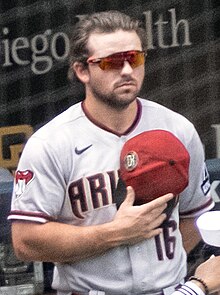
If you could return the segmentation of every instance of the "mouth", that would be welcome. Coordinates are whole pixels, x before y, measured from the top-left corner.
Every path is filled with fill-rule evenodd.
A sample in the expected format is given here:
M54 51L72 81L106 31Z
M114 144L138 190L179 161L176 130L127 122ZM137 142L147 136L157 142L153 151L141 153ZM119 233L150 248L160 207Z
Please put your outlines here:
M125 82L119 83L115 86L117 87L115 88L126 87L136 86L136 83L132 81L128 82Z

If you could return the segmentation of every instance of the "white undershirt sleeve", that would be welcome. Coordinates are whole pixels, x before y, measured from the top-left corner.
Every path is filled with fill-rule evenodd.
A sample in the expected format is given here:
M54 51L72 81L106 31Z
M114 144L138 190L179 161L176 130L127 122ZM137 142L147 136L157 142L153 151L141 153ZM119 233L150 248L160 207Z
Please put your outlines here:
M205 294L197 285L192 282L186 282L185 284L181 286L178 290L171 294L174 295L205 295Z

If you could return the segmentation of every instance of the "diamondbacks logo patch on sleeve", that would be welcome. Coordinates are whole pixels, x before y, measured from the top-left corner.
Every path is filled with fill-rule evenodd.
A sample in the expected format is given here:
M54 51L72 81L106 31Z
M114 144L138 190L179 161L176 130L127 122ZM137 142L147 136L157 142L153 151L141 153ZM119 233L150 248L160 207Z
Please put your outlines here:
M17 198L21 196L24 192L27 186L33 179L34 175L32 171L28 170L26 170L22 171L18 170L15 175L15 194Z

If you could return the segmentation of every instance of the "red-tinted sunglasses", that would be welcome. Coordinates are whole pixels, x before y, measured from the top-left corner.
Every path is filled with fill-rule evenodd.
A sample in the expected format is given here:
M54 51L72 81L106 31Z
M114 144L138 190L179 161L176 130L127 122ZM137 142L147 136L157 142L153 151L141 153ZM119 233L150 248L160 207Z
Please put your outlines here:
M128 61L131 67L134 68L144 64L145 60L145 52L143 51L134 50L130 51L116 53L102 58L97 58L89 57L86 62L92 64L97 63L101 69L105 71L106 70L121 69L123 66L125 61Z

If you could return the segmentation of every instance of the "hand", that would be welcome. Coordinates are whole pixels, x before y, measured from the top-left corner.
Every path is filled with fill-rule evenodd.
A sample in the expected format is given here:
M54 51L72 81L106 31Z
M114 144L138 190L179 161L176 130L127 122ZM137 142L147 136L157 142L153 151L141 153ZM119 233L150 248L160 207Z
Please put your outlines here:
M197 267L197 268L195 272L195 276L201 278L207 285L210 292L211 293L220 290L220 256L215 256L217 257L212 256L212 257ZM195 283L196 283L196 281L192 281Z
M167 202L174 197L171 193L158 198L148 203L138 206L133 206L135 199L135 195L134 191L132 187L127 187L127 195L124 201L119 208L113 221L120 232L120 238L124 244L134 244L139 242L145 239L149 239L161 233L162 229L158 227L163 223L166 218L166 214L162 212L167 206Z

